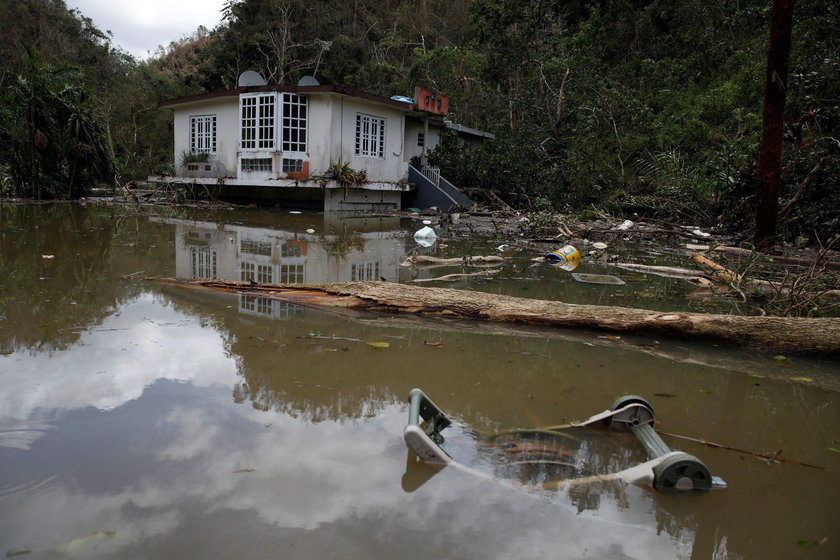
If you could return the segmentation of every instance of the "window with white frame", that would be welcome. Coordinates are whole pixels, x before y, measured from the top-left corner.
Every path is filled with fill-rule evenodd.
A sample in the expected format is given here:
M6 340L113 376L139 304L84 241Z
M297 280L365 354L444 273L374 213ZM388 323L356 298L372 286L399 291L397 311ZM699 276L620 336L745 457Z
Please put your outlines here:
M303 169L304 159L298 159L282 158L282 172L287 173L302 173Z
M282 118L282 151L287 152L292 152L303 153L307 152L307 125L308 101L306 96L290 93L283 93Z
M374 281L379 280L380 276L379 267L379 261L370 261L354 264L351 267L351 281Z
M363 157L384 158L385 133L385 119L369 115L358 113L356 117L355 154Z
M242 150L270 150L275 148L275 111L276 95L272 94L244 95L240 97L240 122L241 130L240 135Z
M198 247L192 246L190 249L190 266L192 278L217 278L217 256L216 249L204 247Z
M242 172L271 172L273 169L273 165L272 158L241 158L240 162Z
M299 263L297 264L281 264L279 272L279 283L301 283L305 282L305 268L303 263Z
M271 256L272 252L272 243L268 241L259 241L245 238L240 240L240 252L256 255Z
M240 281L243 282L255 281L255 273L256 265L253 263L245 261L240 262Z
M190 116L190 151L193 153L216 153L216 115L197 115L195 116Z

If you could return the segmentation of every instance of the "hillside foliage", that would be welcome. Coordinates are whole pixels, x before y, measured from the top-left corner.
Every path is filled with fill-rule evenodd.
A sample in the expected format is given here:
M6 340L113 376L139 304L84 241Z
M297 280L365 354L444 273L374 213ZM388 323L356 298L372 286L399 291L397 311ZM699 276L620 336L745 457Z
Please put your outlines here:
M322 83L342 84L380 95L412 95L414 86L424 86L450 96L451 120L496 134L496 138L475 151L448 137L432 157L446 177L477 198L490 191L514 207L579 213L590 208L620 215L638 215L747 232L752 226L770 5L767 0L587 0L357 0L341 3L324 0L227 0L220 25L160 46L147 61L138 61L113 46L111 37L61 0L23 0L0 5L1 54L6 62L0 132L4 141L0 151L7 191L18 195L50 195L11 171L32 144L33 126L17 124L28 109L15 91L32 71L27 52L38 53L62 87L45 90L46 99L56 99L63 86L89 92L91 110L102 117L101 141L117 180L140 179L172 162L170 115L155 102L177 96L234 88L240 72L256 69L271 83L292 84L312 73ZM787 102L781 207L783 235L828 238L840 229L840 4L830 0L800 0L796 5ZM83 185L109 178L87 174ZM77 196L75 189L54 196Z

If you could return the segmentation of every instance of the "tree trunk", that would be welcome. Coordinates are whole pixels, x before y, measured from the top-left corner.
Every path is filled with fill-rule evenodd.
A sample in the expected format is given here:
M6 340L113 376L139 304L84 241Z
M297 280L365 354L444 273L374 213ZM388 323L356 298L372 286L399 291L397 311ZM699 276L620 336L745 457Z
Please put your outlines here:
M201 288L280 300L311 307L352 309L389 313L406 313L453 318L471 319L546 326L597 329L612 332L645 333L670 337L726 341L759 346L777 351L817 353L840 353L840 318L798 318L764 317L666 312L608 306L578 305L554 301L534 300L488 293L439 288L431 288L384 282L370 282L315 284L252 284L215 280L156 279L164 284Z
M788 81L789 60L794 0L773 0L771 18L767 68L765 82L762 135L760 149L756 216L755 245L760 250L767 250L775 244L779 197L785 101Z

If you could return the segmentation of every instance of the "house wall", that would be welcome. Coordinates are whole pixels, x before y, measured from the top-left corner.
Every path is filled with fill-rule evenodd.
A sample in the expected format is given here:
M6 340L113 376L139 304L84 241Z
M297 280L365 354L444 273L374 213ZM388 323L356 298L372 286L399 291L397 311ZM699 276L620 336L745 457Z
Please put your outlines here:
M235 177L237 170L237 161L239 116L238 97L225 97L196 102L176 108L173 115L174 135L174 162L179 176L183 176L187 173L181 166L183 159L183 154L190 152L190 117L202 115L216 115L216 153L211 155L209 159L219 161L220 175L215 176Z
M389 106L343 95L331 94L309 94L308 99L308 168L303 177L290 177L290 179L300 179L324 174L332 163L339 161L349 162L353 170L366 170L368 180L373 183L399 183L407 178L406 161L403 146L405 135L404 123L405 113ZM174 158L178 176L203 177L234 177L257 180L274 179L285 176L279 173L282 154L279 150L263 151L249 151L249 157L272 157L274 161L273 172L244 172L239 171L240 131L239 96L232 96L188 103L174 109ZM204 171L204 166L197 172L187 170L182 167L183 153L190 151L190 116L216 115L216 151L209 159L220 162L219 171ZM355 155L357 114L385 119L385 139L382 157ZM416 148L416 132L412 138ZM277 128L278 134L281 125L278 121ZM278 114L281 109L278 101Z
M403 159L404 162L410 162L411 158L422 156L423 147L418 145L418 134L424 133L424 127L422 122L412 121L406 121L405 130L405 153ZM440 138L440 131L438 127L430 126L428 132L425 136L425 141L427 152L431 151L438 145Z
M334 142L330 149L330 163L339 160L350 162L351 167L356 170L366 170L369 182L401 182L407 178L407 168L403 159L404 123L405 113L395 108L354 98L343 96L332 96L331 108L332 138ZM356 115L361 114L385 119L385 139L383 158L356 156L355 151L356 129Z

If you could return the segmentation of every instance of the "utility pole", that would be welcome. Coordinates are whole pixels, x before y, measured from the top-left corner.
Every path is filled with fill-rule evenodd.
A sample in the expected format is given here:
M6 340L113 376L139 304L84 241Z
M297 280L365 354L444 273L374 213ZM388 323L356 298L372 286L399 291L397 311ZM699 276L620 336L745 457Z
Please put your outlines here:
M754 241L757 249L763 251L775 246L781 175L781 162L783 138L784 112L788 82L792 21L795 0L774 0L772 5L763 113L762 135L760 147L757 196L755 237Z

